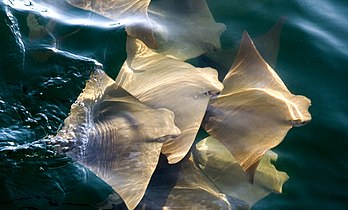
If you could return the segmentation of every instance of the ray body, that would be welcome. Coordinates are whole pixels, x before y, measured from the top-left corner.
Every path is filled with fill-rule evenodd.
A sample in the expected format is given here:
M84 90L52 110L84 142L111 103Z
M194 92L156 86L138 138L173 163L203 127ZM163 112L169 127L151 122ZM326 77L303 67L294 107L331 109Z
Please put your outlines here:
M244 170L249 172L251 178L261 158L265 152L279 144L283 139L290 128L294 126L300 126L310 121L311 117L308 111L310 104L310 100L303 96L299 96L291 94L274 70L264 61L256 49L247 33L244 33L239 50L234 63L223 81L224 88L221 94L216 98L210 101L203 126L208 133L223 143L240 164Z
M221 48L220 37L222 33L225 29L225 25L221 23L216 23L211 13L205 0L184 0L179 3L174 0L163 0L161 1L156 1L152 2L149 8L149 16L153 26L158 46L158 52L180 60L185 60L196 57L208 51L214 51Z
M211 96L221 91L223 85L218 81L216 70L209 68L196 68L189 64L159 54L149 49L139 40L129 38L127 42L127 49L128 57L116 79L116 83L129 92L142 102L153 108L166 108L174 112L175 118L175 123L182 132L175 140L166 142L161 150L168 158L170 163L175 163L181 160L188 152L195 138L197 132L199 128L207 106Z
M248 178L238 163L225 146L211 136L197 143L193 151L194 159L198 166L220 191L230 196L247 202L249 206L253 206L258 201L265 197L272 192L277 193L281 193L283 184L288 178L287 174L277 170L271 162L273 162L277 159L277 155L273 152L269 151L265 154L256 170L253 184L249 182Z
M180 133L179 129L174 125L174 116L171 111L164 109L153 109L143 104L127 92L118 86L102 72L98 72L93 75L91 80L87 82L86 88L72 107L70 116L64 121L65 125L59 133L57 138L63 138L69 140L74 146L70 145L67 155L80 162L94 172L114 189L125 202L129 209L134 209L143 196L153 172L157 164L163 142L176 136Z

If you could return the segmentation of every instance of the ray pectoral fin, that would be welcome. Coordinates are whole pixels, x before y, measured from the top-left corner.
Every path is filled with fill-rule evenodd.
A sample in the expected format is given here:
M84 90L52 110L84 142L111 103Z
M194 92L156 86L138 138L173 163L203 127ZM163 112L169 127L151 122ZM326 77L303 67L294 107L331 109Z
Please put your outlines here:
M289 177L285 172L279 171L277 170L273 164L277 159L278 155L274 152L270 150L265 153L265 154L262 158L255 173L255 179L254 181L255 185L259 186L272 192L279 193L281 193L283 184L289 179Z
M265 62L257 51L249 36L245 32L235 62L223 82L224 88L220 96L210 102L203 126L208 132L211 135L220 141L226 146L242 167L252 178L258 162L266 151L278 145L283 139L290 128L294 125L303 125L311 119L308 109L310 102L306 97L291 94L274 70Z

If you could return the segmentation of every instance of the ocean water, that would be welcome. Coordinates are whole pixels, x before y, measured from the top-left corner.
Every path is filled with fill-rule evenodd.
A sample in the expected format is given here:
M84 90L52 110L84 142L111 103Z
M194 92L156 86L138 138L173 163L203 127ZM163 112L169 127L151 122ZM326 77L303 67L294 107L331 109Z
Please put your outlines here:
M7 6L1 1L0 48L0 94L0 209L95 209L94 204L104 199L113 189L82 166L61 155L54 154L47 145L30 143L47 136L55 134L69 113L70 107L84 87L90 73L102 64L106 72L114 78L126 57L125 45L126 35L124 27L109 21L99 15L70 7L66 4L52 3L57 10L55 14L44 5L40 7L29 1L7 1L20 6ZM230 0L207 0L209 7L216 21L226 24L226 30L221 37L222 48L228 51L237 48L243 32L247 31L253 39L267 32L282 17L284 22L279 38L279 51L274 68L292 93L306 96L312 100L310 111L313 120L303 127L291 129L283 142L273 150L278 153L277 168L286 172L290 178L283 187L283 193L270 195L257 203L252 209L256 210L267 209L348 209L348 166L347 162L348 138L348 51L348 2L341 0L295 0L291 1L265 0L234 1ZM46 27L52 32L44 35L30 35L30 29L27 24L28 17L39 25ZM212 55L204 55L191 61L197 65L212 65L221 71L225 71L224 66L215 66Z

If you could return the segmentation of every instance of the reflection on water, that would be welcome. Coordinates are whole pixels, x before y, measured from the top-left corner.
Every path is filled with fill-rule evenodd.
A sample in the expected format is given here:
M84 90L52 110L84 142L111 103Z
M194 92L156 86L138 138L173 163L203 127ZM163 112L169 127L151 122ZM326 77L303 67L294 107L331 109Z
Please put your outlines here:
M106 181L113 176L101 180L93 172L61 153L65 146L72 150L71 145L64 140L54 138L71 111L71 106L80 95L92 73L102 69L114 80L126 59L126 32L142 40L158 52L180 60L190 59L190 63L196 66L217 68L221 82L229 69L237 52L243 31L247 30L261 54L276 70L291 91L305 95L312 99L314 105L311 109L314 121L306 127L290 132L283 143L274 150L278 153L277 168L288 173L291 179L284 185L282 194L272 194L256 204L252 209L344 209L347 205L345 173L347 169L345 153L347 134L345 130L347 125L346 102L339 98L346 98L345 82L348 76L343 66L347 66L346 58L348 50L346 39L348 35L344 3L337 1L295 1L284 3L271 0L258 1L254 0L243 4L237 4L233 1L214 2L210 1L186 1L180 4L173 1L153 1L149 6L149 15L145 12L150 1L144 1L131 20L122 15L112 16L117 10L107 11L111 6L100 1L82 1L76 0L62 1L36 0L32 1L6 0L0 3L1 11L0 30L2 38L0 56L0 154L1 158L0 209L95 209L99 207L119 209L127 208ZM220 186L201 174L200 170L208 170L208 174L216 176L215 167L221 169L221 162L225 157L206 156L210 151L201 146L204 163L214 163L205 169L196 158L187 156L179 165L167 165L165 156L155 157L160 160L146 191L138 208L155 209L165 206L176 206L180 209L194 208L223 209L233 207L239 209L247 208L245 201L223 194ZM92 159L96 156L82 153L81 157ZM138 67L144 69L149 63L144 62ZM274 26L269 36L263 34ZM148 95L136 97L142 102L141 97L148 99ZM200 190L189 190L200 185ZM153 28L155 32L149 31L149 23ZM195 141L203 139L199 134ZM152 137L158 141L164 137ZM152 156L161 150L153 150ZM266 52L276 52L268 56ZM191 11L200 11L192 15ZM98 120L106 118L99 116Z

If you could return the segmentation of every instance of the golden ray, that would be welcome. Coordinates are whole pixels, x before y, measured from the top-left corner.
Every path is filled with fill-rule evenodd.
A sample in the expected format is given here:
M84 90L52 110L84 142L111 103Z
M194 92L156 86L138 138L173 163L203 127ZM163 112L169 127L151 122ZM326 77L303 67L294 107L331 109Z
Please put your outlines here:
M176 163L182 159L188 152L195 138L197 132L199 128L207 106L211 96L222 90L222 84L218 81L216 70L209 68L196 68L187 63L170 58L157 53L149 49L139 40L128 37L127 44L127 50L128 56L115 82L133 95L142 102L153 108L166 108L174 112L175 116L175 123L182 132L175 140L166 142L161 150L167 157L170 163Z
M274 162L277 158L277 154L269 150L262 158L259 165L256 170L253 184L250 183L247 176L238 163L225 146L211 136L197 143L193 152L195 161L200 169L201 169L220 191L234 198L242 200L246 202L251 206L272 192L277 193L282 193L282 185L289 179L285 172L278 171L270 161Z
M183 0L179 2L174 0L166 0L164 1L155 1L150 4L149 11L150 20L151 20L158 45L158 52L180 60L185 60L196 57L208 51L215 51L221 47L220 38L221 33L225 30L225 25L221 23L216 23L211 13L205 0Z
M80 162L94 172L114 189L124 201L129 209L134 209L143 196L152 175L157 165L161 149L164 142L177 136L180 132L178 128L174 125L174 113L166 109L153 109L145 105L120 87L117 86L105 73L98 71L91 76L91 80L88 81L85 89L72 107L70 115L65 121L65 125L59 133L57 138L65 138L71 142L75 142L75 148L67 152L67 155Z
M223 143L229 150L245 171L249 172L251 179L253 176L253 172L264 153L277 145L281 142L290 128L294 126L300 126L310 121L311 117L308 111L310 104L310 100L303 96L299 96L291 94L274 70L265 62L256 49L247 33L244 33L239 50L234 63L223 81L224 88L221 94L216 98L211 100L209 104L203 126L208 133Z
M155 40L151 24L147 12L150 1L151 0L89 0L67 0L70 4L74 6L85 10L89 10L104 16L125 25L128 35L139 39L143 41L149 47L153 48L157 48L157 44Z

